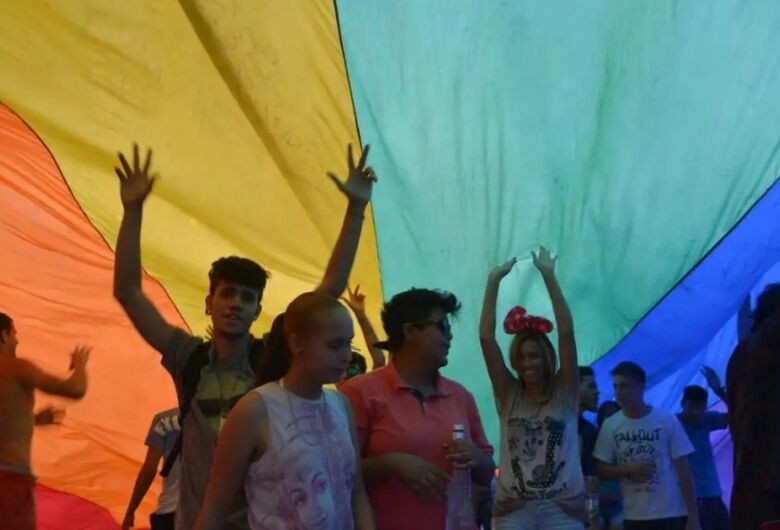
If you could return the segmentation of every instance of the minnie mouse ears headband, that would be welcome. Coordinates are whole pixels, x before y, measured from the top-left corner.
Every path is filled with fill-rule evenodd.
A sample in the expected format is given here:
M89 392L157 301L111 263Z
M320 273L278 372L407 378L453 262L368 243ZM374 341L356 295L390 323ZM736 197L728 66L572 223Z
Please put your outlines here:
M529 315L525 308L520 306L516 306L508 313L504 321L504 329L507 334L513 335L525 331L535 331L544 334L548 334L552 331L554 327L551 321L543 317Z

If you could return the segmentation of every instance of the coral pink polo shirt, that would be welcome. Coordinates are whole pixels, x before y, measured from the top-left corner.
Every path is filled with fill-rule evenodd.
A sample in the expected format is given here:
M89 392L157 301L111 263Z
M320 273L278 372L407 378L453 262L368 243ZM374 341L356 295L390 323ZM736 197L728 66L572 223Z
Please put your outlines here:
M411 387L403 382L392 363L374 371L351 379L340 389L352 404L362 458L368 458L396 452L412 454L426 459L447 472L451 471L451 464L446 460L443 445L451 440L453 424L464 424L466 435L476 446L492 456L493 448L487 441L474 398L461 384L440 376L437 382L437 393L421 402ZM366 484L378 530L434 530L445 528L446 501L421 498L397 478Z

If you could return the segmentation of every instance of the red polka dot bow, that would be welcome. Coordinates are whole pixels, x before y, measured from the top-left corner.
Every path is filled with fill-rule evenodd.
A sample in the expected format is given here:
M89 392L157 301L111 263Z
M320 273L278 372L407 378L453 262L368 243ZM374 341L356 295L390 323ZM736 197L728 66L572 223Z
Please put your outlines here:
M509 312L504 321L504 329L507 334L516 334L524 331L531 330L546 334L550 333L553 329L553 325L551 321L543 317L529 315L525 308L520 306L516 306Z

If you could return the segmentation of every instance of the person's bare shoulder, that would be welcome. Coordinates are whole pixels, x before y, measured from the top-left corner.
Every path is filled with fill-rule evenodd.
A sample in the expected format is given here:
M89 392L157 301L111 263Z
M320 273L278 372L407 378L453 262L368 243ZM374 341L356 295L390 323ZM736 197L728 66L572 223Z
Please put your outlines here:
M5 359L0 359L0 377L7 381L24 379L26 375L37 369L33 363L24 359L16 358L9 358Z
M270 437L270 425L267 407L261 393L250 391L238 401L228 418L229 428L227 423L224 430L228 437L235 435L241 438L253 439L255 445L252 458L253 461L258 460L264 453ZM224 437L221 432L220 438Z
M0 379L6 382L6 384L15 384L27 389L31 389L36 387L36 382L46 375L37 365L28 360L20 358L13 358L11 359L3 359L0 363Z

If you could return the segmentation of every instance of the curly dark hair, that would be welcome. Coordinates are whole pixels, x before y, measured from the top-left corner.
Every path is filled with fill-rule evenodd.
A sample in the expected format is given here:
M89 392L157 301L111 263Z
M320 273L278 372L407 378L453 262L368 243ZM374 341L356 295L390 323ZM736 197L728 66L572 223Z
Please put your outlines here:
M213 262L209 274L210 285L209 288L209 294L213 295L218 284L221 281L234 283L246 286L257 291L261 301L269 274L264 268L257 263L249 259L235 256L230 256L221 258Z
M428 318L435 309L439 309L447 315L456 315L462 306L454 294L445 291L417 288L413 288L393 296L391 300L385 304L382 314L382 322L388 339L385 346L391 351L397 351L402 347L404 339L403 325L421 322Z

